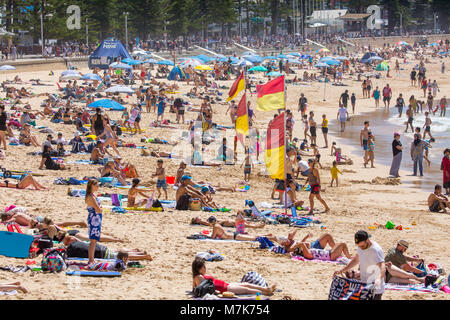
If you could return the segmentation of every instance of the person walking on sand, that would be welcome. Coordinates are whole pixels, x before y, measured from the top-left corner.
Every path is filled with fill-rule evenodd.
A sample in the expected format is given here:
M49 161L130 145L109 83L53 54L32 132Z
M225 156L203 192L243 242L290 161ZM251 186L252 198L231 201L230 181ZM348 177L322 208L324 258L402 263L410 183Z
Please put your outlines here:
M369 127L370 125L369 121L365 121L364 124L364 128L361 130L360 135L360 141L362 148L363 146L364 154L364 163L367 163L368 155L368 149L369 151L368 144L368 136L371 131Z
M345 267L335 272L333 276L335 277L340 274L344 274L353 268L359 263L360 274L361 282L369 284L374 284L375 288L374 294L375 292L374 300L381 300L385 289L385 279L386 269L383 249L374 241L369 240L370 236L366 231L361 230L355 233L355 244L358 246L356 255L353 258Z
M445 95L442 99L441 97L440 104L441 111L440 113L440 117L444 117L446 116L446 112L447 102L446 96Z
M411 144L411 149L410 154L412 159L414 163L414 171L413 176L417 176L417 167L419 167L420 175L421 176L423 176L423 166L424 150L426 146L429 146L429 144L422 140L419 134L415 133L417 134L414 134L414 140Z
M394 134L394 139L392 143L393 158L389 174L394 177L396 178L400 177L399 172L400 166L402 159L402 152L403 148L402 144L400 140L400 134L396 132Z
M444 152L444 156L442 160L440 169L443 171L443 186L446 190L446 194L449 195L450 193L450 150L448 147Z
M368 143L367 141L368 147L368 156L367 160L364 164L365 168L370 161L371 165L371 168L375 168L374 165L374 153L375 143L375 139L371 132L369 132L368 135Z
M323 148L328 148L328 142L327 138L328 130L328 120L325 114L323 114L322 117L323 120L321 126L322 131L324 138L325 143L325 147Z
M378 86L375 87L377 88L373 91L373 95L372 95L375 101L375 105L377 109L379 106L380 97L381 93Z
M433 139L433 136L431 134L431 127L432 121L429 116L429 112L425 112L425 123L423 127L424 129L423 139L425 139L426 135L428 134L430 137L430 139Z
M406 112L406 115L408 119L406 123L406 127L405 132L406 134L408 130L408 126L412 127L411 128L411 131L414 132L413 125L413 119L414 121L413 114L413 110L410 104Z
M312 159L308 159L308 163L310 167L309 173L306 181L305 186L308 182L310 186L310 194L309 198L310 204L310 209L309 214L313 215L314 203L314 197L318 200L324 205L325 209L325 213L330 211L330 209L326 203L322 198L320 194L321 188L319 171L318 170L315 166L316 161Z
M345 106L341 104L339 109L338 110L337 117L339 120L341 128L341 132L343 132L345 131L346 121L348 117L348 113L347 108L343 107Z
M399 119L402 115L403 108L405 105L405 104L402 94L400 93L398 98L397 99L396 104L399 114Z
M390 105L390 101L392 96L392 91L388 83L383 89L383 97L384 107L389 109Z
M352 114L355 114L355 112L356 98L355 93L352 93L351 100L352 110Z

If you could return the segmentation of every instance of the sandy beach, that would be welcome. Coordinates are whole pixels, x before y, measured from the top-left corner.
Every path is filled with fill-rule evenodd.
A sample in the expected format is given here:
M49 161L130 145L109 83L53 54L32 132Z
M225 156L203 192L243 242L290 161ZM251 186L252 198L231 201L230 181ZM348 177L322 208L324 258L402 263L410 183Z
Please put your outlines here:
M308 85L287 85L287 108L293 111L295 119L294 136L303 139L303 127L298 110L298 100L301 92L308 98L308 111L314 111L318 125L323 113L330 119L329 146L333 140L353 159L354 165L339 166L343 174L339 179L339 187L329 187L332 158L329 149L320 148L321 162L322 196L332 211L316 215L323 224L298 230L296 239L301 239L309 232L315 234L311 240L315 240L324 232L331 233L337 242L346 242L352 255L357 251L353 236L357 230L366 230L385 252L401 239L408 241L410 245L407 254L420 256L428 263L436 262L450 271L450 257L449 214L429 212L426 200L435 183L442 184L442 173L439 169L443 149L432 149L432 168L424 170L426 176L433 174L434 179L407 176L412 173L409 149L412 139L411 134L403 135L404 128L387 122L388 116L376 108L373 99L362 99L361 82L344 77L345 87L326 85L326 101L323 101L323 83L313 82ZM246 272L255 271L261 274L269 284L276 283L281 292L276 292L272 299L280 299L286 296L300 300L327 300L333 273L342 267L336 264L295 261L286 256L258 249L249 242L235 243L208 242L186 239L190 234L213 228L189 225L193 217L199 216L206 220L211 212L166 210L161 212L126 214L104 213L102 232L124 239L124 244L106 244L110 248L139 248L148 252L154 260L142 262L145 268L128 269L120 278L71 278L62 273L57 274L0 272L0 283L20 281L30 293L1 297L1 299L81 299L85 300L108 299L190 299L186 292L192 290L192 275L191 264L196 253L213 249L225 254L225 261L207 263L208 273L228 282L239 282ZM56 221L86 221L87 215L84 199L67 196L68 186L53 185L55 178L98 176L97 166L70 163L71 170L65 171L38 170L41 157L25 155L40 148L20 146L8 146L5 159L0 164L10 170L28 170L44 175L35 179L51 190L43 191L0 189L0 209L12 204L24 207L33 215L50 217ZM214 196L215 203L233 210L228 213L217 213L216 217L234 217L237 210L244 209L245 199L251 199L256 203L277 201L270 199L273 183L271 178L256 174L264 171L265 164L257 164L252 172L249 192L217 192ZM239 146L239 161L235 166L224 166L220 171L216 168L186 168L196 181L206 181L223 186L233 186L243 179L243 147ZM409 73L417 61L408 53L408 64L400 63L400 76L391 71L392 78L373 79L373 86L382 88L389 82L393 92L392 104L401 92L406 100L413 94L422 97L422 90L410 86ZM155 187L157 179L152 177L156 167L156 158L141 156L141 149L119 148L121 156L135 165L145 186ZM400 173L401 184L394 185L387 179L391 157L392 128L401 133L401 141L406 148ZM339 96L346 89L357 94L356 114L347 124L347 132L339 133L336 118ZM364 119L372 121L371 127L376 138L380 136L375 148L375 168L364 168L359 138ZM439 99L444 94L450 97L449 57L444 59L429 58L432 62L426 65L428 78L437 81L440 87ZM62 70L54 70L55 76L48 76L49 70L19 73L23 82L38 78L52 86L15 85L16 88L27 87L34 93L57 92L56 82ZM148 137L180 141L180 131L162 128L150 128L149 124L156 119L156 113L143 113L141 125ZM384 300L450 300L450 295L443 293L418 293L387 290L383 296ZM69 140L73 137L75 127L38 119L37 126L48 126ZM213 122L227 126L231 125L229 114L225 114L228 105L213 104ZM293 229L287 225L266 225L263 229L249 230L250 233L260 232L286 236ZM172 146L141 143L142 135L125 135L124 141L173 153ZM264 131L276 112L256 112L255 127ZM167 175L174 176L179 165L179 159L163 159ZM404 230L367 229L375 223L384 225L388 220L403 226ZM0 266L13 265L25 265L26 259L13 259L0 256ZM41 110L42 97L34 97L21 102L29 102L34 110ZM185 95L193 86L179 83L181 88L175 96L188 99ZM125 190L100 188L99 192L127 194ZM297 198L308 203L308 191L297 192ZM34 128L33 132L41 144L47 136ZM89 159L89 155L72 155L65 160ZM186 112L185 120L195 120L197 112ZM319 128L317 140L320 147L324 145L322 133ZM175 190L168 186L168 198L175 200ZM107 112L113 120L120 118L121 112ZM165 118L175 121L175 115L166 109ZM231 147L235 131L230 130L227 134ZM442 75L439 68L443 60L448 70ZM196 108L200 106L200 99L189 99ZM234 81L219 81L220 85L231 86ZM250 97L252 107L256 107L256 94ZM396 57L388 61L393 71ZM257 80L265 81L261 75L251 75ZM229 90L221 90L224 101ZM128 96L129 108L135 99ZM293 69L300 75L304 70ZM390 113L397 114L392 105ZM187 130L188 124L183 124L182 129ZM80 73L90 72L86 67ZM317 206L322 212L323 208L318 202ZM214 144L207 149L218 148ZM41 258L34 259L39 265ZM273 209L281 214L282 209Z

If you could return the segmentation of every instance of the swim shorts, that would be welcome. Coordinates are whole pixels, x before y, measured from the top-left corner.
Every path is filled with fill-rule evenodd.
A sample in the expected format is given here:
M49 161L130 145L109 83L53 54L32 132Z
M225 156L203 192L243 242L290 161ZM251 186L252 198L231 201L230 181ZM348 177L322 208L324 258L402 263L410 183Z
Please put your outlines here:
M159 180L158 178L157 183L157 188L164 188L162 189L167 190L167 184L166 179Z
M364 139L363 140L363 147L364 151L367 151L369 149L368 146L368 140Z
M319 240L317 240L311 243L311 248L314 249L323 249L321 245L320 244Z

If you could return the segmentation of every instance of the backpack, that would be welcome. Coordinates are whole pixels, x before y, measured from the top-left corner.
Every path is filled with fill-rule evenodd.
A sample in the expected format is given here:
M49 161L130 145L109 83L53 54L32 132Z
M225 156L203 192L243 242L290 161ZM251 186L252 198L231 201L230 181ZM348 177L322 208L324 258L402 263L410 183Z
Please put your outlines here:
M43 271L48 271L54 273L58 273L62 271L67 269L67 266L63 257L65 252L65 249L46 249L44 252L43 259L41 263L41 267Z
M207 294L214 294L215 292L215 286L212 280L210 279L206 280L205 278L196 288L195 287L193 293L194 297L198 297L199 298L204 296Z

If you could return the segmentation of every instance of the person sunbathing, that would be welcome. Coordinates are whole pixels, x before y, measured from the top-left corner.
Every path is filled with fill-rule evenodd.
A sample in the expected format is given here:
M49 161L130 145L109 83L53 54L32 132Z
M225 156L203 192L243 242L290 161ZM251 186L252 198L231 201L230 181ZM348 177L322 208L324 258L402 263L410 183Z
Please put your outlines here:
M16 282L12 283L0 283L0 291L8 291L17 290L22 292L26 294L27 292L28 294L28 290L21 286L21 282Z
M210 276L206 276L206 269L205 260L201 258L197 258L192 262L193 282L193 290L197 287L205 280L212 280L214 284L216 291L221 293L226 292L231 292L237 294L261 294L269 296L273 295L277 285L273 285L269 287L264 287L248 283L227 283L224 281L216 279Z
M210 207L219 210L219 208L216 204L213 199L212 194L210 190L207 186L203 186L201 189L202 196L203 194L205 198L205 201L204 201L207 207Z
M132 249L122 248L117 251L113 251L109 249L105 246L96 243L95 248L94 258L99 259L117 259L118 252L122 251L128 253L129 257L129 260L148 260L150 261L154 259L145 251L137 249ZM62 243L67 247L66 253L68 258L74 257L81 258L88 258L88 251L90 244L87 242L78 240L76 237L70 236L66 234L62 239Z
M301 256L308 260L334 261L341 257L342 253L349 259L353 258L352 257L349 252L346 243L338 243L330 250L318 249L314 249L309 247L309 243L298 243L296 248L293 253L296 255Z
M270 240L272 241L276 241L276 237L271 234L261 235L247 235L241 234L237 231L232 234L232 235L225 231L222 226L221 226L217 223L217 219L213 216L212 216L208 218L207 222L210 223L213 228L211 238L214 239L230 240L245 241L256 241L257 238L262 237L266 237Z
M14 78L13 82L17 84L22 84L22 80L20 79L19 75L16 75Z
M221 220L217 220L217 223L223 227L236 227L236 221L231 219L219 219ZM204 220L200 217L196 217L191 219L191 224L196 224L200 225L211 226L212 224L207 221ZM246 221L244 223L245 228L264 228L265 224L264 222L259 223L257 224L253 224ZM242 212L238 210L238 214L241 213L242 215Z
M55 229L58 230L58 228L54 226L53 227L53 228L49 228L47 232L48 232L47 237L54 241L61 242L67 237L73 237L77 239L79 241L84 241L88 242L90 241L88 233L83 233L78 230L69 230L67 231L59 229L56 234L54 233ZM102 232L99 242L124 242L124 241L116 237L107 235Z
M4 180L4 182L0 182L0 187L10 188L21 189L25 189L30 186L33 186L35 190L46 190L48 189L41 185L30 175L25 175L23 176L22 176L18 183L11 183L7 180Z

